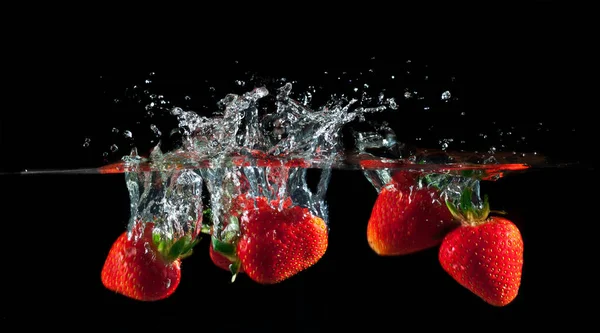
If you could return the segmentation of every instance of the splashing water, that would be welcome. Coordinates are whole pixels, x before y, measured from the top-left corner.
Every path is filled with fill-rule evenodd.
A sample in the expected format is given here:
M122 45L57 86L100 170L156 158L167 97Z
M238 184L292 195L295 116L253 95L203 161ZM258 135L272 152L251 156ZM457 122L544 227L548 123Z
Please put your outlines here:
M212 233L217 239L229 224L226 218L234 200L241 195L248 195L252 198L264 197L277 209L282 209L284 201L290 199L294 205L308 208L311 213L329 221L325 198L333 167L359 167L378 192L391 181L393 170L408 167L412 170L425 171L427 167L434 167L428 186L436 185L444 189L440 195L455 201L466 186L472 188L478 201L479 179L501 177L501 170L525 168L519 164L500 164L501 155L488 157L477 154L464 156L448 154L442 150L441 154L416 149L398 141L395 133L386 122L366 122L366 114L398 109L394 98L377 98L375 106L364 107L360 104L374 99L350 99L344 96L331 99L322 106L313 110L304 103L291 98L292 84L288 82L277 88L274 97L264 85L241 94L228 94L216 103L219 109L210 117L201 116L195 112L176 107L169 109L169 114L176 118L178 125L176 132L182 136L181 144L175 149L163 153L160 141L151 151L147 158L138 156L135 147L130 156L125 156L114 172L125 172L131 201L130 229L135 221L154 222L160 232L172 238L178 238L190 233L197 233L202 223L202 185L206 186L210 199ZM370 129L362 130L351 129L354 140L354 155L349 154L341 139L342 128L351 122L366 123ZM319 168L320 176L315 192L308 187L307 174L308 168ZM150 128L158 138L161 132L153 123ZM466 164L475 167L469 175L465 174ZM451 97L446 91L441 98L447 100ZM455 169L449 167L454 163L460 163ZM496 170L489 165L499 165ZM477 170L482 164L486 169Z
M170 152L162 153L160 143L152 149L149 158L138 157L137 151L123 158L127 165L126 176L132 204L130 225L141 219L146 222L153 221L161 231L176 238L192 230L196 230L201 219L202 202L199 195L203 180L210 195L211 219L214 235L218 237L220 232L228 224L223 219L235 198L245 193L254 198L265 197L270 202L278 202L280 210L286 199L291 199L293 204L307 208L315 215L327 220L327 209L325 198L333 164L343 150L339 131L346 124L356 119L364 119L364 113L379 112L387 108L383 105L369 108L353 107L357 101L340 99L317 110L312 110L290 97L293 84L287 83L278 89L272 108L260 104L270 94L266 87L259 87L241 95L229 94L219 101L220 112L214 117L202 117L194 112L175 107L169 112L177 118L179 129L183 136L181 147ZM319 161L321 174L316 191L311 191L307 182L307 167L312 166L308 161ZM143 169L144 163L150 163L151 169ZM195 164L195 168L181 167Z

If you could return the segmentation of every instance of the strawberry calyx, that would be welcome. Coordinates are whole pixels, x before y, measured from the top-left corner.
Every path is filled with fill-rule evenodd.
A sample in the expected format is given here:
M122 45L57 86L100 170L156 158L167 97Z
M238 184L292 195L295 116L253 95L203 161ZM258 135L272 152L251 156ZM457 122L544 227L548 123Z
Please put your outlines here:
M471 188L467 187L462 191L457 203L446 198L446 205L453 217L466 225L474 226L486 222L491 211L489 205L488 195L484 195L483 201L480 205L473 202L473 192Z
M178 259L182 259L191 255L193 251L193 247L200 241L200 238L195 238L188 234L175 240L162 235L156 232L152 233L152 242L155 247L157 253L162 258L164 262L169 263L173 262Z
M241 262L237 255L237 242L239 238L239 220L235 215L231 215L225 228L220 232L218 236L215 233L214 226L212 222L212 212L210 208L206 208L203 212L205 224L204 223L200 232L211 235L211 245L214 251L222 255L230 261L229 269L232 274L231 282L234 282L241 268Z
M231 242L220 240L217 237L213 236L211 238L211 244L214 251L220 254L226 258L230 261L229 269L232 274L231 282L234 282L239 272L241 267L241 263L239 258L237 255L237 241Z

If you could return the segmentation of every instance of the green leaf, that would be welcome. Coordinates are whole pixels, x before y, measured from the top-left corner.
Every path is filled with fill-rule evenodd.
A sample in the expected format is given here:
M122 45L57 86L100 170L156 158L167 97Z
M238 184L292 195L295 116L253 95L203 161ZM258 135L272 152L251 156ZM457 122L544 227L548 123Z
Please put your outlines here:
M152 238L153 244L157 246L159 244L160 240L161 237L159 233L153 233Z
M185 236L180 238L173 244L169 250L168 257L174 260L175 259L179 257L179 255L183 253L184 248L186 248L188 244L189 244L191 240L189 236Z
M490 212L490 209L488 197L487 195L484 195L484 200L482 209L480 210L480 214L479 219L482 220L487 218Z
M445 202L448 209L453 217L458 220L461 221L463 218L461 214L454 203L453 203L449 200L447 198Z
M161 240L158 244L157 249L159 253L164 254L166 250L167 246L166 242L165 240Z
M212 237L212 245L214 250L222 254L227 257L235 257L236 253L236 249L235 245L221 241L215 237Z
M187 243L186 245L182 250L181 254L184 254L191 251L196 244L201 240L197 238L197 239L192 240L192 241ZM188 237L190 236L186 236L186 238Z
M471 210L472 206L472 192L470 188L465 188L461 194L460 202L460 206L461 210L465 213Z

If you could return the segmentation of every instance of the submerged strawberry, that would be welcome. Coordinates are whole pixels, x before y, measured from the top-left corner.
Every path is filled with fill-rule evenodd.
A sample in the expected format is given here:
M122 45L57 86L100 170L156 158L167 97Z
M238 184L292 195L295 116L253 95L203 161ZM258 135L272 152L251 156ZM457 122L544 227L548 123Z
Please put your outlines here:
M404 255L437 246L448 232L457 225L448 209L440 198L440 190L434 187L418 187L418 173L407 171L399 171L394 174L391 182L382 188L374 205L367 227L367 239L370 246L376 253L383 256Z
M462 226L446 235L439 249L439 261L443 269L460 284L488 303L495 306L504 306L510 303L517 297L520 286L523 262L523 241L520 231L514 223L503 217L489 216L489 205L486 198L481 208L474 206L471 200L471 192L468 188L463 193L460 204L454 205L448 201L448 207L456 218L462 222Z
M298 206L285 206L281 209L269 206L265 198L256 198L257 208L249 211L241 220L241 237L237 245L237 253L245 273L254 281L263 284L272 284L280 282L310 267L319 261L326 251L328 244L328 231L327 226L323 219L314 215L306 208Z
M242 195L235 200L230 211L225 219L226 225L220 234L221 238L213 237L210 249L211 260L219 267L229 270L233 273L232 281L238 273L243 272L253 281L263 284L272 284L280 282L302 271L315 264L324 254L327 248L328 240L328 231L327 226L321 218L313 215L307 208L293 205L291 199L287 199L282 203L278 201L269 202L263 197L253 198L249 196Z
M108 289L123 295L141 301L154 301L169 297L176 289L180 283L181 275L180 267L181 259L191 255L192 247L198 242L190 236L185 236L174 242L166 239L162 239L158 234L153 234L154 223L139 223L133 228L131 238L127 232L123 232L112 245L101 273L101 279L104 286Z

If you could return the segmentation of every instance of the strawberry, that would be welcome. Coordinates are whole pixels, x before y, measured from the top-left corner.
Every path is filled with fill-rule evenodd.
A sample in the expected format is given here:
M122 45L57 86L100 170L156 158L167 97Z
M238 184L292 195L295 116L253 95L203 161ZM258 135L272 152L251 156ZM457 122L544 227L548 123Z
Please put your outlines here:
M320 260L326 251L328 244L328 229L324 220L310 213L307 208L286 204L281 209L274 201L270 207L266 198L260 197L255 199L257 207L246 212L241 219L241 237L237 244L237 254L244 271L253 281L263 284L272 284L280 282L310 267Z
M179 285L181 277L181 259L190 255L193 247L198 242L189 236L183 236L175 242L162 237L157 233L153 233L155 224L138 222L132 230L131 237L127 232L123 232L112 245L101 273L101 281L106 288L130 298L142 301L155 301L169 297Z
M443 240L439 250L439 262L444 270L461 285L491 305L501 307L510 303L516 298L520 286L523 262L523 241L518 227L512 222L506 218L488 215L490 211L487 196L481 208L473 205L471 197L472 193L470 189L463 190L459 206L448 201L447 205L454 216L462 222L460 227L449 233Z
M224 215L222 229L218 235L212 230L212 240L209 252L211 259L215 265L232 273L232 283L239 273L246 273L253 281L263 284L272 284L280 282L302 271L315 264L324 254L327 248L328 240L328 230L324 220L311 214L307 208L294 206L290 198L283 201L274 200L269 203L267 199L263 197L254 198L247 195L239 195L232 203L229 210Z
M233 259L229 258L220 252L219 252L215 250L215 246L211 242L209 249L209 254L211 259L216 266L225 270L231 270L231 266L235 261L235 259ZM212 242L216 242L216 239Z
M370 246L377 254L382 256L403 255L412 253L436 246L441 243L444 235L457 225L448 209L440 198L440 190L435 187L419 186L418 173L409 171L398 171L393 176L392 181L382 188L375 202L367 227L367 239Z

